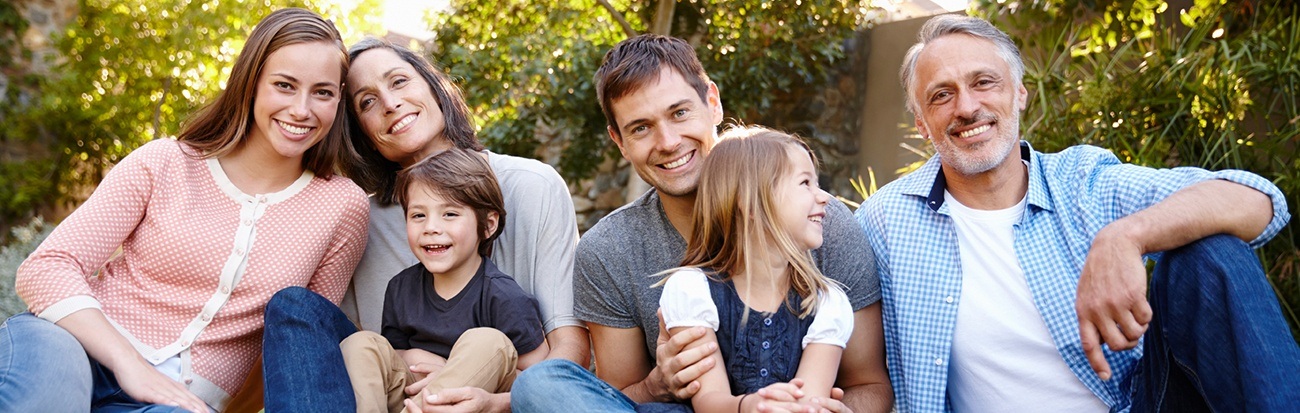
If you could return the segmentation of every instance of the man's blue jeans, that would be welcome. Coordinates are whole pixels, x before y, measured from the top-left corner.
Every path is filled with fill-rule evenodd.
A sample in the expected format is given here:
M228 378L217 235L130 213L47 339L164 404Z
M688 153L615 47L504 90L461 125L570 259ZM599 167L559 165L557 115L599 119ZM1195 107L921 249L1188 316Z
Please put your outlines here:
M1300 351L1281 312L1278 301L1254 252L1240 239L1226 235L1215 235L1164 253L1153 274L1149 295L1154 317L1144 337L1144 354L1133 376L1129 377L1133 399L1132 412L1186 412L1211 411L1285 412L1300 409Z
M267 413L306 411L319 413L328 412L356 412L355 397L339 345L342 340L359 330L337 306L318 294L301 287L289 287L276 293L266 307L263 347L264 401Z
M148 413L185 412L177 407L140 403L124 393L110 370L89 357L77 339L61 327L28 313L12 316L0 326L0 410L7 412L67 412L124 413L131 412Z
M634 412L641 413L689 413L693 411L689 404L667 403L635 403L620 391L600 379L588 370L569 360L551 359L534 365L525 370L517 377L511 390L511 410L515 413L537 413L562 411L572 413Z

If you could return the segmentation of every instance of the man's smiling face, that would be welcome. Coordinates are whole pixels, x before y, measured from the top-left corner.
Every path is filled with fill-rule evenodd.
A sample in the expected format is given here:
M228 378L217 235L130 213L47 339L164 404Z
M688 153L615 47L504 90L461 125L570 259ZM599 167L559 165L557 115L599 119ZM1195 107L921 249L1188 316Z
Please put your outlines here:
M679 197L693 195L697 186L701 163L716 142L716 126L722 121L722 109L716 86L710 85L704 101L679 72L665 66L656 81L611 101L611 111L618 123L608 131L624 157L629 160L640 177L664 196Z
M997 53L997 47L990 41L962 34L941 37L928 43L917 59L914 89L916 125L921 134L932 141L945 166L963 175L977 175L1020 160L1010 155L1019 142L1019 114L1025 107L1028 92L1019 81L1012 76L1010 66Z

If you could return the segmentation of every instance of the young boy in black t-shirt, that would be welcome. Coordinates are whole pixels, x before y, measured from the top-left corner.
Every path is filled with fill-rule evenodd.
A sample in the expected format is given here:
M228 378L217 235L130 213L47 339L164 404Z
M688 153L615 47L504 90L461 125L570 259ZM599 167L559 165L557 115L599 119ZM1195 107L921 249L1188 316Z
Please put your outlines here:
M363 330L350 336L341 344L347 369L353 385L359 412L419 411L426 397L448 387L479 387L491 393L508 392L517 372L544 359L548 352L537 303L509 276L501 272L488 260L506 214L497 180L481 153L454 148L431 157L402 171L397 178L397 199L406 213L408 243L421 263L400 272L387 285L382 316L382 336ZM411 371L431 371L426 375Z

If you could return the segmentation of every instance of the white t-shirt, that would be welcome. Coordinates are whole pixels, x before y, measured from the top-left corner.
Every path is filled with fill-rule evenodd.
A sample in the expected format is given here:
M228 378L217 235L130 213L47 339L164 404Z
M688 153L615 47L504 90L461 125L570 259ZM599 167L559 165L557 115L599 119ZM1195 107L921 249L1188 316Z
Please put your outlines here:
M1076 377L1062 359L1037 308L1016 254L1014 230L1027 208L1024 199L1011 208L1000 210L975 210L964 206L945 191L945 200L956 228L961 262L962 283L948 375L947 395L955 412L1107 412L1107 406Z
M718 311L710 292L709 280L704 272L695 268L684 268L673 273L663 287L660 303L666 328L704 326L716 331L720 328ZM853 310L845 293L832 284L829 293L821 295L813 321L801 342L801 347L806 348L809 343L829 344L844 348L851 335L853 327Z

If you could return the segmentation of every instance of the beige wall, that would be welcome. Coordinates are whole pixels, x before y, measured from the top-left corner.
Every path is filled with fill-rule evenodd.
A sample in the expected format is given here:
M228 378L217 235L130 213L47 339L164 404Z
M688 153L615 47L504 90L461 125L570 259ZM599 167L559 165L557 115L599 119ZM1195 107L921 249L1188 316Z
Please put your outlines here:
M922 25L929 17L893 22L877 26L870 31L870 53L867 60L867 75L859 138L861 150L858 155L858 171L865 179L868 166L875 171L877 182L881 186L897 177L895 170L921 159L918 155L899 146L904 142L917 147L923 141L903 138L912 129L914 120L905 107L904 92L899 80L898 73L907 49L916 42L916 35Z

